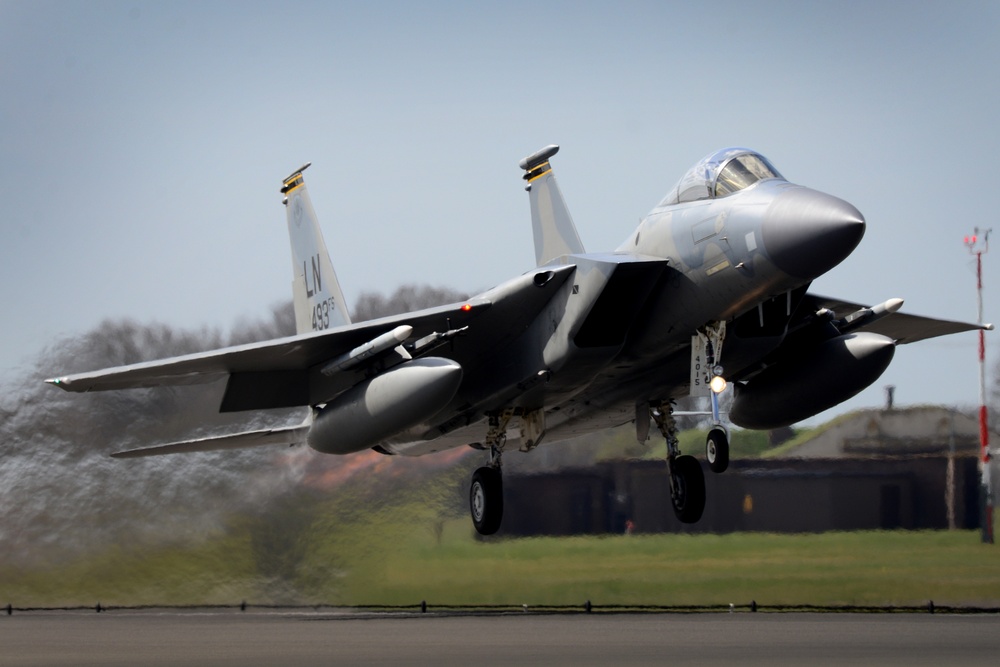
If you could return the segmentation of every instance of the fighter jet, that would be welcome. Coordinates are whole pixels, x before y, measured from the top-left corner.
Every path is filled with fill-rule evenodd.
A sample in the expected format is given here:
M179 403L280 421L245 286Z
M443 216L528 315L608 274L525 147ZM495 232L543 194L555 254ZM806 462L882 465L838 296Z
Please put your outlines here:
M812 294L809 284L844 260L861 241L866 225L863 215L847 201L787 181L763 155L740 147L713 152L690 169L613 252L586 253L549 162L559 149L551 144L520 161L530 204L536 267L466 301L370 321L352 323L302 175L308 164L285 178L281 188L291 242L296 336L45 380L67 391L82 392L227 380L220 408L224 412L308 406L307 421L297 426L252 431L113 453L116 458L303 443L322 453L344 455L370 449L386 455L419 456L461 446L485 451L485 464L474 472L469 492L471 518L479 534L497 532L503 516L502 456L513 447L525 453L540 445L632 422L639 442L647 442L652 425L667 442L665 479L679 520L698 522L705 505L705 481L701 461L679 449L675 416L676 399L690 395L710 395L714 425L707 437L705 459L713 473L727 470L730 438L717 399L728 383L735 392L727 420L746 429L770 429L800 421L840 403L872 384L889 365L897 345L974 329L979 325L900 314L900 298L868 306Z

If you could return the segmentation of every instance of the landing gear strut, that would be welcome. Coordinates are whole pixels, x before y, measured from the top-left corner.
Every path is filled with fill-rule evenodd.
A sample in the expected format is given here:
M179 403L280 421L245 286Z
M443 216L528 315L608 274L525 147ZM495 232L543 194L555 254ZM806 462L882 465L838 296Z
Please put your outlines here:
M696 523L701 517L705 508L706 496L704 475L697 459L689 455L681 455L678 442L676 421L673 415L673 402L667 402L656 408L651 409L651 416L667 443L667 464L672 505L676 516L682 523Z
M514 411L506 411L503 413L490 415L485 445L489 448L489 459L487 465L476 470L473 475L470 490L470 508L473 524L480 535L491 535L497 532L502 522L503 506L502 473L501 474L503 448L506 442L506 427Z
M706 459L713 473L723 473L729 466L729 439L728 432L721 422L719 406L719 393L725 389L725 382L722 378L723 368L718 363L721 357L722 346L725 336L725 321L708 327L698 333L705 341L706 365L712 375L709 392L711 402L713 425L707 436L706 443ZM714 387L716 380L721 380L721 388Z

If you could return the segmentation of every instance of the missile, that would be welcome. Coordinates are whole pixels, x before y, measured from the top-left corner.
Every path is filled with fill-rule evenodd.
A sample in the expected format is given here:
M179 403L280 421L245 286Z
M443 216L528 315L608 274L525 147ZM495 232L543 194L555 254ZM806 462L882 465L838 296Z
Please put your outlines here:
M414 342L411 347L407 346L409 351L414 354L423 354L451 340L455 337L466 333L470 327L466 326L459 329L453 329L442 333L438 332L434 332Z
M898 311L904 303L902 299L896 298L892 298L878 305L858 310L835 322L838 329L842 334L846 334L872 323L881 318Z
M368 342L355 348L349 352L340 355L323 366L320 371L323 375L332 376L339 372L348 370L369 358L396 347L404 341L411 335L413 328L407 325L401 325L390 331L380 335Z
M426 357L403 363L383 373L354 386L317 411L307 442L314 449L324 453L345 454L364 450L425 421L445 408L454 396L461 384L463 373L461 365L451 360L437 357Z

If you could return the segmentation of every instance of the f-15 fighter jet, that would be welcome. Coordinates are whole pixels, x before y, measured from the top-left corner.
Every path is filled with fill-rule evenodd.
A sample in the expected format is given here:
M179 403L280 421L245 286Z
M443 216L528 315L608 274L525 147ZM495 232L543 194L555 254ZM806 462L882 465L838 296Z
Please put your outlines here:
M867 306L811 294L810 282L842 262L862 240L866 223L859 210L841 199L787 181L761 154L742 148L721 149L695 164L613 252L586 253L549 162L559 149L552 144L521 160L533 225L536 267L464 302L363 322L352 323L303 179L304 166L285 179L281 188L291 241L296 336L51 379L49 383L74 393L226 380L221 412L304 406L310 408L308 420L298 426L246 432L114 453L121 458L304 442L319 452L344 455L369 449L388 455L420 456L460 446L484 450L486 463L473 474L469 496L473 524L482 535L499 529L503 512L501 456L513 447L525 453L540 445L632 422L641 443L654 425L667 443L666 478L677 518L696 523L705 507L705 480L700 460L680 452L674 413L675 399L693 394L711 396L714 426L708 434L705 458L712 472L724 472L729 462L729 437L718 408L718 393L732 383L734 396L728 420L747 429L769 429L803 420L850 398L875 381L891 362L896 345L974 329L977 325L900 314L900 298Z

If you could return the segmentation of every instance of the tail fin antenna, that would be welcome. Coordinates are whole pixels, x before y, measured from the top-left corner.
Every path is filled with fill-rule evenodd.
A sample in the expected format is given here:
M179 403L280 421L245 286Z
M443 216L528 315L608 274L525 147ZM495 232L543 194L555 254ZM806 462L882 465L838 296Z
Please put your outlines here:
M558 145L549 145L520 161L519 165L525 172L523 177L527 182L526 190L529 194L537 266L542 266L563 255L583 253L585 251L548 160L559 151Z
M342 291L327 250L302 174L312 163L308 163L284 179L281 193L285 195L286 216L291 245L293 274L293 300L296 323L296 331L300 334L350 324L351 320Z

